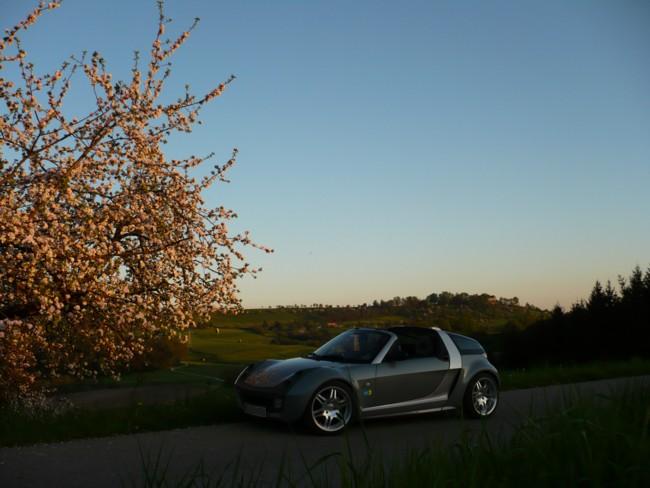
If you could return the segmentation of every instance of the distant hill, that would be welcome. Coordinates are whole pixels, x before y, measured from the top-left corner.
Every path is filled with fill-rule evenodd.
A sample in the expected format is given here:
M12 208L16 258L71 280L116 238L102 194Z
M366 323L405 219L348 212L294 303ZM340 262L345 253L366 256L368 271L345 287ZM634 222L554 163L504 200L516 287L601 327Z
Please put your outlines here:
M499 332L505 327L523 329L534 322L550 317L550 312L528 304L520 305L517 298L498 298L492 295L442 292L431 294L422 300L416 297L398 297L388 300L376 300L371 303L354 306L336 306L317 304L310 306L282 306L264 309L248 309L238 315L233 316L215 315L206 326L210 327L245 328L273 338L275 342L284 344L303 343L317 343L334 335L342 329L358 326L387 326L407 324L423 326L438 326L445 329L468 333L480 332L489 334Z

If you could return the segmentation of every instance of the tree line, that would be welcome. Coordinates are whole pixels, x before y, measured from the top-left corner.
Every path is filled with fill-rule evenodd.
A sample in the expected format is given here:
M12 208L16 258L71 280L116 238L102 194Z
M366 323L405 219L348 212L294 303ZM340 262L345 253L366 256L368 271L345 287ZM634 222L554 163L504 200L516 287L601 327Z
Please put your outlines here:
M644 273L638 265L627 278L620 276L616 287L609 280L604 286L597 280L588 298L577 302L567 312L557 305L548 317L540 320L523 329L509 325L498 335L479 334L480 338L494 355L494 359L499 365L509 367L521 367L543 363L565 363L615 359L626 359L634 357L650 357L650 266Z
M617 284L596 282L588 297L575 303L567 311L558 306L550 311L540 309L529 304L520 305L517 298L498 298L493 295L443 292L433 293L422 299L415 297L398 297L388 300L376 300L371 303L346 307L316 306L304 308L282 307L293 312L294 317L287 321L269 320L254 328L264 334L273 336L278 343L300 343L317 344L346 328L356 326L386 326L397 325L436 326L475 337L484 344L493 362L501 367L525 367L540 364L570 363L638 357L650 357L650 267L644 273L638 265L628 277L619 277ZM336 323L340 329L324 327Z
M500 298L487 294L450 293L445 291L440 293L433 293L422 299L414 296L397 297L387 300L377 300L359 305L336 306L317 304L310 306L284 306L266 310L256 309L244 311L244 316L259 317L259 322L246 327L259 333L273 337L275 342L285 344L305 343L316 344L330 338L343 328L377 326L385 327L403 325L430 326L435 325L448 330L469 333L488 331L492 333L500 331L506 325L524 328L540 319L548 316L549 312L528 304L521 306L517 298ZM241 326L240 317L215 315L207 325L213 327Z

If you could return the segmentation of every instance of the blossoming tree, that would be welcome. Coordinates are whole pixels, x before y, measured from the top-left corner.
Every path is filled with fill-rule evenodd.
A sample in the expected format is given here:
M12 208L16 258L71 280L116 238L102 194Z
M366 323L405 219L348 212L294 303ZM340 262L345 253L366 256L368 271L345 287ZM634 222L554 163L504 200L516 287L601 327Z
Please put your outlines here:
M233 77L200 97L187 92L172 103L161 103L160 96L170 71L169 57L185 42L194 26L174 39L165 39L166 20L161 5L158 28L146 67L140 68L137 54L131 76L128 81L113 81L100 54L72 58L53 73L40 75L29 61L18 34L33 25L43 13L59 6L55 3L41 3L27 18L6 32L0 43L0 403L29 397L48 379L64 373L79 376L114 375L146 349L152 338L184 336L183 331L216 312L237 311L240 306L236 282L242 275L257 272L245 260L241 250L248 245L271 251L251 242L248 233L231 234L226 223L237 216L230 209L206 207L201 192L217 181L225 181L226 171L235 163L236 149L226 164L216 166L207 177L193 177L194 170L209 158L192 156L184 160L167 159L162 149L171 132L190 132L202 107L223 93ZM94 92L93 110L83 114L68 114L63 106L81 76ZM2 73L17 73L12 81Z

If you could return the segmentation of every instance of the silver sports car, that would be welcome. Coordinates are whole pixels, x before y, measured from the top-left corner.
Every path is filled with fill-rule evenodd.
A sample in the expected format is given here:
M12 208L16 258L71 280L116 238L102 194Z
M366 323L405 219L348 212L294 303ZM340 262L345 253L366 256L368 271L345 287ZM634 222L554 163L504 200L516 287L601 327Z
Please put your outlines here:
M268 360L250 365L241 372L235 382L239 403L244 412L254 416L277 419L290 423L301 421L318 433L335 433L340 431L355 418L370 418L439 411L461 407L465 413L475 417L487 417L494 413L498 403L499 376L495 367L488 361L486 352L476 340L436 328L396 327L387 329L357 328L343 332L306 357L283 360Z

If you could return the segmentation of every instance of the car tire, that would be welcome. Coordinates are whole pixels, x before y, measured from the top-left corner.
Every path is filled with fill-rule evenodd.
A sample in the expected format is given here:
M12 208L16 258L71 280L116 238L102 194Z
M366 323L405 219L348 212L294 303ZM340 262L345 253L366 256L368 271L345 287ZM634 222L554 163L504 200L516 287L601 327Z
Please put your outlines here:
M463 410L464 415L473 418L486 418L494 414L498 405L499 397L498 385L497 381L493 375L486 373L480 373L471 379L467 387L464 395Z
M318 387L310 398L304 414L303 421L304 425L310 432L321 435L335 435L340 433L355 419L356 413L356 404L352 390L347 384L337 381L326 383Z

